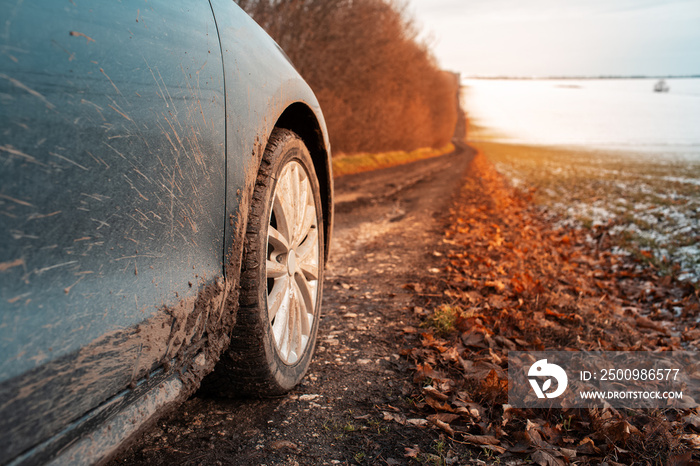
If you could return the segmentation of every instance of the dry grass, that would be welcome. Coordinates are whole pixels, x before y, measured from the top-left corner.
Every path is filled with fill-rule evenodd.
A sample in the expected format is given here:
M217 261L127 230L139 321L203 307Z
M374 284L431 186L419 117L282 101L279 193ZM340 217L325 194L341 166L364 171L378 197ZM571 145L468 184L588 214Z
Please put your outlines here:
M451 143L439 148L421 148L410 152L404 151L396 151L376 153L341 154L333 158L333 171L334 177L379 169L408 163L419 160L440 156L451 152L455 149L454 145Z

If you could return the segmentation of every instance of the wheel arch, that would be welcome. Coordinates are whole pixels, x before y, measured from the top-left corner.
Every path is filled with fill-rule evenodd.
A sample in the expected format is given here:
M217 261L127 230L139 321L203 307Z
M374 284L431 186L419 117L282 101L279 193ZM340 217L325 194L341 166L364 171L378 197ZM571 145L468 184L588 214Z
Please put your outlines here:
M275 127L291 130L301 138L309 150L319 183L324 220L324 259L328 261L333 223L333 180L330 147L325 136L323 127L316 115L308 106L301 102L295 102L286 108L275 123Z

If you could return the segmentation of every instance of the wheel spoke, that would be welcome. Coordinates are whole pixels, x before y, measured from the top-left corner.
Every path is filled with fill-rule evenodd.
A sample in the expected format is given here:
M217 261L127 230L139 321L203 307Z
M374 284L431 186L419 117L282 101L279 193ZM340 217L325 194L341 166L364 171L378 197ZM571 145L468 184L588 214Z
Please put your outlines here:
M298 210L297 206L299 201L298 198L299 193L298 178L298 172L295 164L291 164L287 172L287 180L289 197L287 198L289 203L290 209L289 215L290 217L290 240L293 240L294 234L297 227L298 217Z
M292 284L299 299L300 304L302 308L300 312L306 313L308 309L313 309L313 301L312 299L310 285L303 276L303 274L297 273L294 278Z
M307 280L318 280L318 269L319 253L317 241L318 241L318 233L317 229L312 229L303 245L297 249L297 255L298 267L303 273Z
M277 278L282 277L287 275L287 268L285 265L278 262L274 260L266 260L266 278Z
M304 262L311 258L318 255L318 228L311 228L308 233L306 238L301 245L296 248L296 253L300 261Z
M302 274L296 274L294 283L301 298L300 302L304 304L300 308L300 316L302 330L301 335L309 334L310 330L308 315L309 313L313 314L314 304L314 298L312 290L309 283L305 279Z
M304 349L303 342L303 336L305 333L308 334L308 329L304 333L304 326L303 322L308 319L306 319L306 313L304 307L302 303L301 297L297 293L297 303L295 317L294 342L293 348L296 357L295 360L302 354Z
M292 238L295 221L294 216L294 209L290 201L291 194L290 181L287 176L283 176L278 182L273 204L273 209L277 223L277 228L282 235L288 240Z
M299 304L297 298L292 290L288 323L286 330L286 335L288 343L287 347L289 352L286 355L287 360L292 363L296 361L295 355L295 351L297 348L297 341L296 329L298 320L298 312Z
M278 348L282 356L286 355L288 343L288 332L286 332L290 316L290 308L291 304L289 299L287 299L284 307L280 306L280 310L284 312L279 312L272 324L273 335ZM288 296L288 292L284 294Z
M300 206L300 189L299 170L297 164L292 164L289 171L289 180L291 195L290 203L293 211L291 214L293 221L290 231L290 242L294 243L298 234L300 214L299 210Z
M314 263L310 263L306 264L301 264L300 268L306 280L311 281L318 279L318 265Z
M297 196L295 208L296 221L294 233L292 240L293 244L296 245L300 244L303 240L309 227L306 216L312 209L308 209L308 180L303 170L300 170L300 176L303 175L303 179L297 179ZM313 217L315 219L315 211Z
M282 233L271 225L268 225L268 244L273 247L275 253L279 254L281 253L285 253L289 251L289 243Z
M282 313L289 313L289 289L290 281L286 276L276 280L272 289L269 293L267 302L268 306L268 317L271 324L277 315L279 310L282 309Z
M313 206L306 206L306 210L303 216L303 221L300 225L299 231L293 241L292 247L297 248L304 240L310 234L312 229L315 229L316 218L316 214L315 210Z

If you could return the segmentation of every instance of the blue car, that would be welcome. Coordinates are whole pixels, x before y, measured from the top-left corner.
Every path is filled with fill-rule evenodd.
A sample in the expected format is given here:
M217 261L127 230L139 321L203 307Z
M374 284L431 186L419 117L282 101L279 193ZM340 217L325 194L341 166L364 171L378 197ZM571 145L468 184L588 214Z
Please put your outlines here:
M251 394L265 397L287 392L301 380L312 358L319 319L323 276L332 226L332 180L329 142L322 113L314 94L277 45L231 0L15 1L1 0L0 65L0 439L0 464L90 464L107 460L149 423L183 401L200 386L223 395Z

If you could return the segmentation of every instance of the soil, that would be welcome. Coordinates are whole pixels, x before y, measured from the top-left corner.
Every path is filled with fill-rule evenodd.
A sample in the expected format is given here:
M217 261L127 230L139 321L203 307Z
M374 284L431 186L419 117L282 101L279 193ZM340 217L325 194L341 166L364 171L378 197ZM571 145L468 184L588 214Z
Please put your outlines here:
M323 312L315 358L303 382L288 394L277 398L222 399L195 394L175 413L160 421L134 446L113 460L112 465L231 464L408 464L421 451L423 460L429 460L431 450L439 460L445 447L444 433L436 427L425 427L424 420L406 420L416 388L408 359L400 355L406 344L403 329L419 325L414 311L422 298L414 284L434 280L441 254L435 247L442 242L449 207L463 180L462 176L474 155L473 149L462 148L451 154L377 171L342 177L336 180L336 213L331 254L324 286Z

